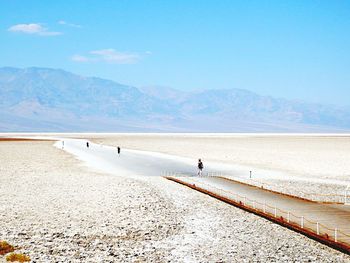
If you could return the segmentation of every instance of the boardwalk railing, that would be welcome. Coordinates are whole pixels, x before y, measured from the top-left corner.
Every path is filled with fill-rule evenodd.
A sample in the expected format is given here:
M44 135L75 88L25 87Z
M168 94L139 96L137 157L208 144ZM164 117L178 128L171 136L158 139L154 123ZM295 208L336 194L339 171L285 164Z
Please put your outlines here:
M192 172L194 173L192 174L180 172L163 171L162 173L161 171L161 176L165 177L169 176L176 177L210 177L217 176L215 177L224 176L224 174L220 172L203 172L202 175L198 175L196 171Z
M329 203L350 204L350 186L344 188L344 193L340 194L339 193L333 194L325 194L313 192L309 192L301 191L300 189L296 190L292 190L277 184L267 183L254 179L235 176L230 175L226 175L220 172L207 172L199 176L194 173L191 175L187 173L169 172L162 172L162 176L185 177L204 177L211 176L219 177L230 180L261 188L267 190L284 194L305 199L312 201L319 202Z
M340 194L339 193L333 194L325 194L313 192L309 192L301 191L299 188L298 191L287 189L289 188L282 188L281 190L281 185L269 183L267 183L254 179L222 175L220 177L244 183L250 185L254 186L271 191L277 192L305 199L312 201L319 202L339 203L344 204L347 200L347 191L344 186L344 193Z
M165 177L168 179L180 183L197 190L208 194L214 197L249 211L255 213L298 231L329 245L349 254L350 254L350 234L336 227L332 228L316 221L310 220L302 215L297 215L289 211L282 210L276 206L269 204L260 202L238 194L218 188L200 181L192 177L184 180L180 178L172 177Z
M345 190L344 204L350 205L350 185L348 185Z

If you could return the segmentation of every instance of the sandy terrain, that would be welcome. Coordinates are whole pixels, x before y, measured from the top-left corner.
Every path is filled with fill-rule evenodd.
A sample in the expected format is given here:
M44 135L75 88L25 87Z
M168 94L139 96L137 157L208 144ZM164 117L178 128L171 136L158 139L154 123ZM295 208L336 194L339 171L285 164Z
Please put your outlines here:
M123 174L105 174L89 169L66 153L52 146L52 142L10 142L0 142L0 238L22 248L20 251L28 253L35 262L164 262L216 262L220 261L231 262L350 262L350 257L270 222L199 193L158 177L123 177Z

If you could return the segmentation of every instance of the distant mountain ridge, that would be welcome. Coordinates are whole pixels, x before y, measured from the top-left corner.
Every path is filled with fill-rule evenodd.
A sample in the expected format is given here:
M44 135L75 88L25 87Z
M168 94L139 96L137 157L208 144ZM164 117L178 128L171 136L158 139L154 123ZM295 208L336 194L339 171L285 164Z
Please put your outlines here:
M237 89L223 90L207 90L195 92L187 92L161 87L150 87L138 88L120 84L113 81L92 77L84 77L60 69L38 68L27 68L23 69L6 67L0 69L0 131L53 131L120 132L124 131L145 132L153 131L158 132L289 132L346 131L350 130L350 109L326 105L308 103L262 96L246 90Z

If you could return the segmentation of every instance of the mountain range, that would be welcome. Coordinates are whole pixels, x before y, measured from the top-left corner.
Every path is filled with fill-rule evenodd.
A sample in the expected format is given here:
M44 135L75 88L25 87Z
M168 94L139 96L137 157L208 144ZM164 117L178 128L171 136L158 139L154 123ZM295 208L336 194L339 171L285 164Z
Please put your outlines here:
M238 89L216 89L191 92L186 92L164 87L148 87L138 88L99 78L80 76L60 69L38 68L15 68L5 67L0 69L0 131L5 132L180 132L342 132L350 131L350 108L319 104L262 96L246 90Z

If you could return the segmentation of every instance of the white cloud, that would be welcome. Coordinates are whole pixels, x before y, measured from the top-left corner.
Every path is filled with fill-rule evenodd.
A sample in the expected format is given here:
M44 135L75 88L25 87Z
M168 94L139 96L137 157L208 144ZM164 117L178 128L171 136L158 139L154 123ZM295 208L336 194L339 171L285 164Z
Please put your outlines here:
M58 21L58 24L67 26L77 28L81 28L82 26L78 24L69 23L63 20L59 20L61 21Z
M89 62L90 60L90 59L84 56L78 55L74 55L70 58L74 61L77 62Z
M101 50L95 50L90 52L90 54L96 55L100 59L106 62L121 64L131 64L135 63L140 59L140 55L133 53L119 52L113 49L103 49Z
M120 52L113 49L102 49L100 50L94 50L89 52L90 55L86 56L79 55L77 54L72 56L71 60L78 62L103 62L115 64L133 64L138 62L141 58L141 57L138 53Z
M60 32L49 31L46 27L44 27L40 24L35 23L32 23L28 24L20 24L14 25L7 29L11 32L16 32L28 34L33 34L43 36L55 36L63 34Z

